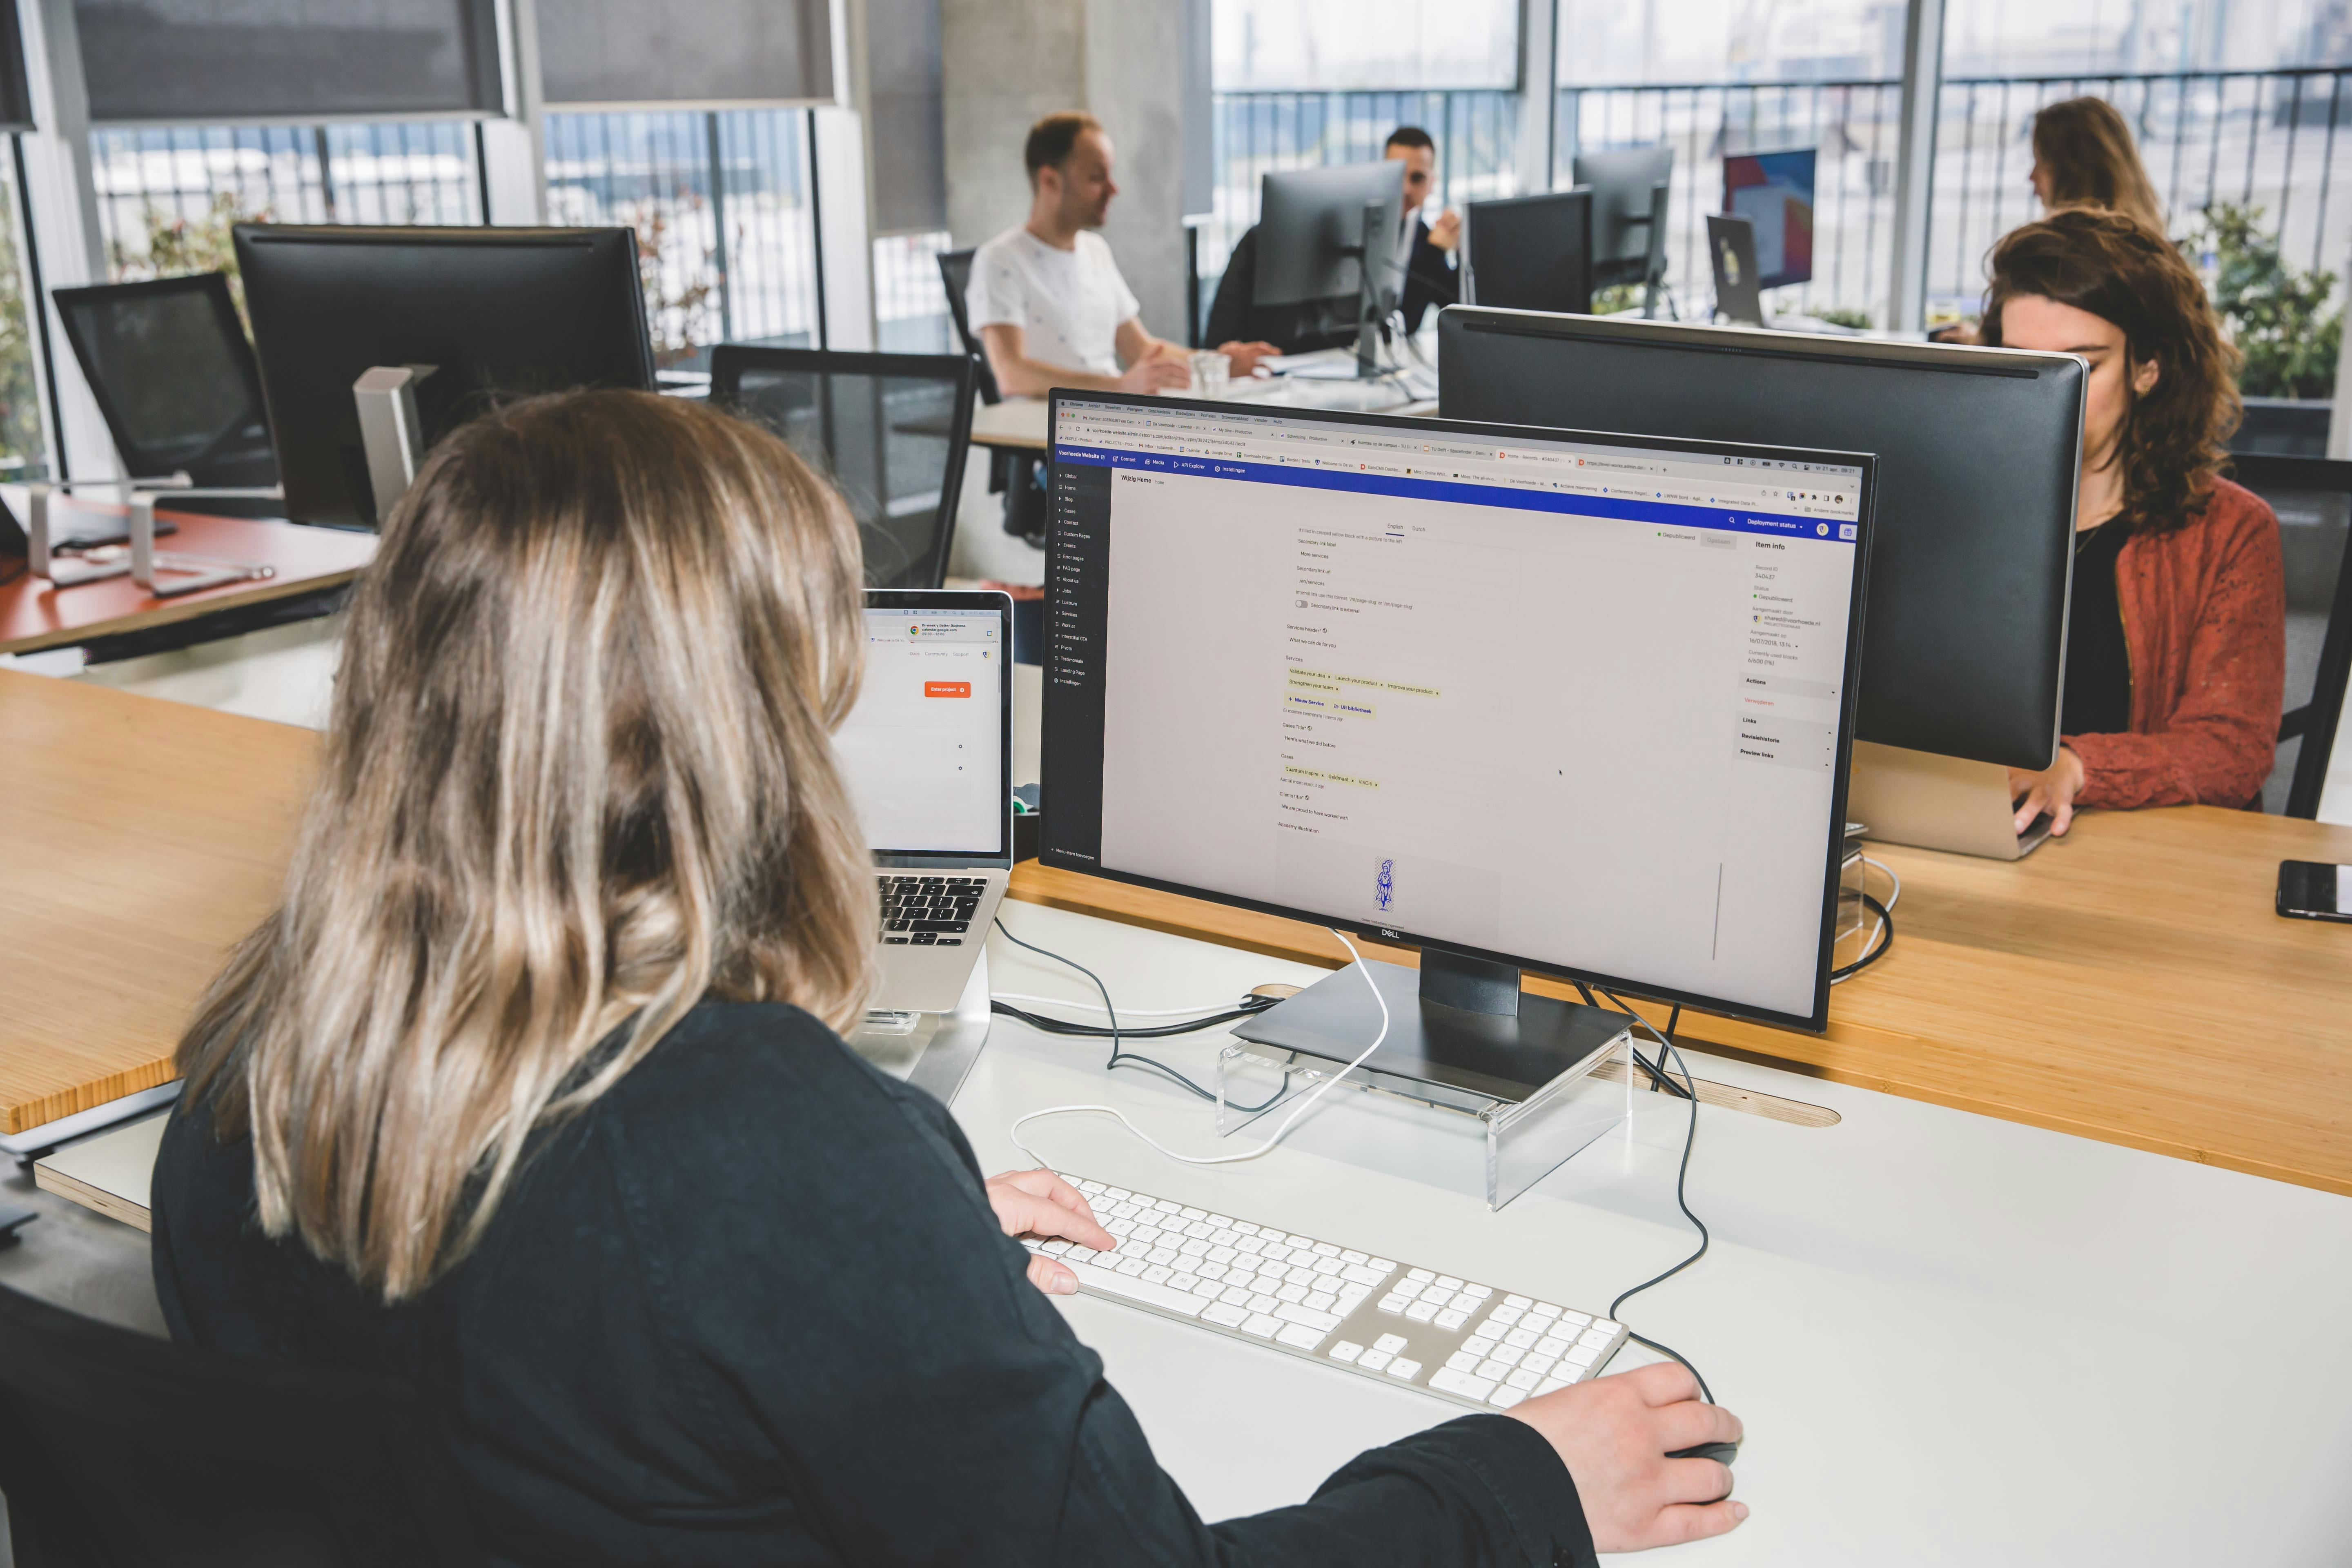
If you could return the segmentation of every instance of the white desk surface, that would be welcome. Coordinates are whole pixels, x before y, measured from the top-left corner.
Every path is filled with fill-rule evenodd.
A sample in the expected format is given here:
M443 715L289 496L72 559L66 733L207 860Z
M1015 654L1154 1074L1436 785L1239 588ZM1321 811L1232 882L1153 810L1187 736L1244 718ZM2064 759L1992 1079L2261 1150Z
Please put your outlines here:
M1405 353L1399 363L1407 367L1404 375L1375 380L1322 379L1344 371L1354 363L1352 350L1328 350L1296 357L1298 363L1309 367L1309 374L1234 382L1225 400L1242 404L1391 413L1433 413L1437 382L1433 355L1434 331L1423 334L1422 352L1431 356L1426 366ZM974 409L971 437L977 445L1043 450L1048 444L1046 399L1021 397L979 406Z
M1748 1427L1735 1475L1752 1517L1728 1537L1676 1550L1674 1563L1869 1568L1903 1565L2342 1564L2351 1558L2352 1342L2340 1330L2352 1281L2352 1199L1690 1052L1697 1076L1832 1108L1843 1120L1821 1129L1706 1107L1686 1191L1715 1238L1698 1265L1626 1306L1626 1321L1690 1355ZM1426 1131L1433 1118L1337 1089L1263 1159L1206 1170L1167 1162L1104 1117L1033 1121L1025 1139L1058 1166L1591 1310L1685 1255L1693 1241L1672 1200L1685 1119L1679 1100L1636 1093L1633 1118L1499 1213L1486 1212L1467 1149ZM1458 1415L1455 1407L1090 1298L1060 1302L1203 1518L1223 1519L1297 1500L1355 1453ZM1016 1115L1057 1103L1112 1102L1180 1150L1221 1153L1210 1108L1140 1070L1104 1073L1105 1045L1044 1036L1001 1016L952 1108L987 1172L1024 1164L1006 1135ZM1160 1009L1223 1001L1267 980L1311 983L1326 972L1024 903L1007 902L1001 917L1022 935L1097 969L1121 1005ZM1085 998L1081 978L997 939L988 955L996 991ZM1212 1085L1219 1031L1139 1047ZM85 1144L122 1191L118 1155L151 1159L156 1121ZM1612 1370L1655 1359L1632 1345Z
M1748 1427L1735 1474L1752 1517L1730 1536L1669 1554L1690 1564L2332 1564L2351 1561L2352 1342L2341 1330L2352 1280L2352 1199L1688 1052L1696 1074L1834 1109L1839 1124L1813 1129L1706 1107L1686 1190L1715 1243L1690 1271L1626 1304L1626 1321L1690 1355ZM1336 1090L1264 1159L1206 1170L1167 1162L1105 1117L1033 1121L1024 1138L1057 1165L1243 1217L1256 1217L1591 1311L1685 1255L1694 1240L1672 1197L1685 1121L1680 1102L1641 1093L1629 1132L1611 1134L1498 1214L1486 1213L1470 1166L1434 1170L1434 1143L1370 1098ZM1220 1519L1300 1500L1354 1452L1451 1417L1453 1407L1090 1298L1063 1303L1203 1518ZM1212 1108L1137 1069L1103 1072L1104 1045L1044 1037L1003 1017L953 1107L987 1172L1024 1164L1006 1137L1015 1115L1055 1103L1114 1102L1178 1149L1219 1153ZM1311 981L1326 972L1024 903L1006 904L1007 926L1097 971L1119 1003L1143 1009L1217 1002L1265 980ZM997 940L990 953L995 990L1084 998L1083 978ZM1217 1033L1139 1047L1213 1083ZM1621 1371L1653 1358L1635 1345L1612 1363Z

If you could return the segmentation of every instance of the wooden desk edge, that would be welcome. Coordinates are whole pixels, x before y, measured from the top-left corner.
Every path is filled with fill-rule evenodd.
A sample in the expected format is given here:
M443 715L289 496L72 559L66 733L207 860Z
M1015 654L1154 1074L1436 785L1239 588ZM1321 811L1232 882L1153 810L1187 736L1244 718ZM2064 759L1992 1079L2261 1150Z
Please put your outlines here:
M1676 1038L1733 1058L1822 1079L2352 1197L2352 1179L2263 1160L2239 1157L2178 1140L2149 1136L2087 1115L2064 1115L1986 1098L1954 1093L1871 1068L1864 1059L1873 1037L1888 1037L1883 1029L1832 1022L1829 1032L1818 1037L1685 1010ZM1305 923L1042 866L1032 860L1015 867L1008 896L1049 907L1322 967L1337 968L1348 962L1335 937ZM1418 952L1363 941L1360 945L1368 955L1418 967ZM1538 994L1575 999L1572 985L1530 975L1527 988ZM1666 1009L1646 1005L1638 1009L1654 1023L1662 1022ZM1802 1055L1787 1054L1790 1046L1817 1047Z
M338 586L354 580L363 568L356 565L316 574L295 576L280 575L184 596L153 600L151 605L112 622L80 627L64 627L0 642L0 655L26 653L88 643L99 638L171 625L216 612L264 603L275 599Z

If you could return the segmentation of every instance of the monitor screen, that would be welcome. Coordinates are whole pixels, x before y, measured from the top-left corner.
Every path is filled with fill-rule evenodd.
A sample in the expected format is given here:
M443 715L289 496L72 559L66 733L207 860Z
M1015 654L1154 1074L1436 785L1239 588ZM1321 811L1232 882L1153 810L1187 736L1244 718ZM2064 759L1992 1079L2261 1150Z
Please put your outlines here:
M1047 862L1760 1017L1821 1027L1825 1004L1873 459L1858 456L1522 430L1437 421L1058 394L1055 401L1043 827Z
M1811 279L1816 153L1811 149L1728 156L1724 161L1724 212L1748 217L1753 226L1759 287L1770 289Z
M834 737L835 752L872 850L884 855L949 854L990 857L1004 854L1006 799L1006 612L998 608L924 606L884 598L865 609L866 668L857 703Z

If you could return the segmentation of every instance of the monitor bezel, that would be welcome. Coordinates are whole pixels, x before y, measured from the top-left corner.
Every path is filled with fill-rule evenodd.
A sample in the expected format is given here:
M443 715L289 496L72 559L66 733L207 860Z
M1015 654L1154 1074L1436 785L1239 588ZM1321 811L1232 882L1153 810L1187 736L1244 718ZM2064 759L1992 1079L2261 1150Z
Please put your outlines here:
M1801 1014L1445 939L1106 867L1064 849L1054 838L1057 823L1071 819L1048 808L1041 818L1039 861L1048 867L1355 933L1372 941L1461 955L1577 984L1594 986L1722 1016L1821 1033L1826 1030L1851 772L1869 552L1874 531L1877 458L1867 454L1399 416L1242 404L1240 411L1422 434L1438 432L1523 440L1587 442L1629 448L1830 463L1861 469L1854 563L1850 588L1840 727L1826 844L1813 1008ZM1235 402L1056 389L1048 401L1048 454L1057 443L1065 404L1114 405L1146 411L1232 416ZM1054 669L1063 617L1054 613L1055 598L1072 579L1058 566L1059 528L1048 534L1046 668ZM1057 703L1070 700L1045 681L1041 732L1048 740L1041 760L1043 798L1050 805L1055 797L1054 713Z
M999 590L927 589L867 589L860 607L861 688L864 677L865 612L875 610L951 610L992 612L999 616L1003 685L1000 695L1000 796L1002 803L999 846L993 850L910 851L868 847L877 867L899 869L952 869L983 864L1009 868L1013 864L1013 710L1016 699L1013 673L1013 605L1010 595Z

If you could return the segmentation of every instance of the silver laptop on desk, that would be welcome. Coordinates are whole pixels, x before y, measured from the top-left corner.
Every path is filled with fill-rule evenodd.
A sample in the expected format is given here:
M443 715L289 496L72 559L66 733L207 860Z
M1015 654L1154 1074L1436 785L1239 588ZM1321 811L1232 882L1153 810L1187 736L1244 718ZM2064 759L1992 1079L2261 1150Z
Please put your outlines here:
M1863 822L1866 838L2004 860L2021 859L2048 838L2051 820L2047 813L2038 816L2022 835L2016 831L2007 769L2000 765L1855 741L1848 813Z
M945 1013L954 1010L978 960L1012 868L1012 601L996 592L868 590L865 610L866 670L857 705L835 736L835 753L877 863L883 908L879 944L882 981L870 1006L879 1013Z

